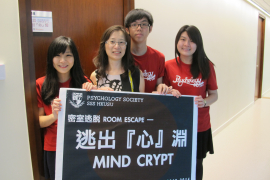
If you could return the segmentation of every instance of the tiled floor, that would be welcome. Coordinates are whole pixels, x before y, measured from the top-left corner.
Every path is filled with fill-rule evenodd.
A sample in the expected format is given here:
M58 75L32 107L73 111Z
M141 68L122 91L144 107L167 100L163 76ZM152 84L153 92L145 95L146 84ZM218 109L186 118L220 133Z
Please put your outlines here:
M264 98L257 100L248 110L213 138L215 154L213 155L208 155L204 161L204 180L270 180L270 99Z

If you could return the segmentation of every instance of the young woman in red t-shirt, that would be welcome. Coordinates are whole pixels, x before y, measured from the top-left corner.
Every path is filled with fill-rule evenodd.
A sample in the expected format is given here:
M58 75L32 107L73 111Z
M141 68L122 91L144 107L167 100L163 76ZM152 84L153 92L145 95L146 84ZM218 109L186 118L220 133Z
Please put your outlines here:
M195 103L198 107L198 123L197 146L197 155L196 178L197 180L201 180L203 175L203 158L205 158L207 153L214 154L213 146L209 110L209 106L215 102L218 98L216 77L214 68L212 62L210 61L205 53L203 46L203 41L200 32L197 27L194 26L184 25L178 32L176 36L175 43L175 59L170 60L165 62L165 72L164 81L168 86L172 86L173 88L178 90L183 95L195 95Z
M40 78L36 80L36 86L38 103L39 111L39 119L40 127L44 129L44 163L45 177L54 180L55 178L55 161L56 147L57 125L58 112L61 111L61 101L62 100L58 99L59 93L59 89L62 87L82 88L88 90L89 92L92 88L96 89L96 87L92 85L91 81L85 76L81 67L80 61L77 49L72 39L68 37L61 36L57 38L50 44L47 55L47 63L46 76Z

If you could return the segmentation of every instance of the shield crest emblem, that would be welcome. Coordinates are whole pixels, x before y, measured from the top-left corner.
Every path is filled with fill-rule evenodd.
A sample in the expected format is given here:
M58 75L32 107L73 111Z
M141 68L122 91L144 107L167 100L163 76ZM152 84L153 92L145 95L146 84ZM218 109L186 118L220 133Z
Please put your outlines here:
M82 93L73 93L72 95L72 99L75 104L79 105L81 103L82 99Z
M73 92L72 95L72 100L70 100L70 103L76 108L77 108L83 105L84 103L85 102L81 100L83 100L83 93L77 93Z

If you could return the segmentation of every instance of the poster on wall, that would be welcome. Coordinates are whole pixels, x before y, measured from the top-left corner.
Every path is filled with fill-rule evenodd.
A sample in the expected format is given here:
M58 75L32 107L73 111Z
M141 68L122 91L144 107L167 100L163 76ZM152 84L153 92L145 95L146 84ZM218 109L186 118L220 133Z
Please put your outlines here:
M86 180L92 179L99 180L166 180L170 179L179 180L195 180L196 158L197 126L197 115L198 111L197 107L194 103L194 96L184 96L177 98L170 95L160 95L148 93L115 92L101 91L93 91L87 92L81 89L61 88L59 98L61 99L62 109L59 113L57 136L56 167L56 180L75 180L73 179Z

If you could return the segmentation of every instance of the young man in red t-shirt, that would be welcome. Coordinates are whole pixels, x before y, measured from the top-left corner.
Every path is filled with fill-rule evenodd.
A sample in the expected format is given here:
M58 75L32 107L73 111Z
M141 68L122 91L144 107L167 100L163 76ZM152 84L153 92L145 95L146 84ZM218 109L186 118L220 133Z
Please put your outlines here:
M166 94L170 88L164 84L162 84L164 73L164 69L165 59L164 55L160 52L146 45L147 38L153 27L153 18L150 12L141 9L133 9L126 15L124 24L127 32L130 36L131 40L131 52L134 58L135 62L139 67L143 73L145 81L145 92L150 93L157 90L161 94Z

